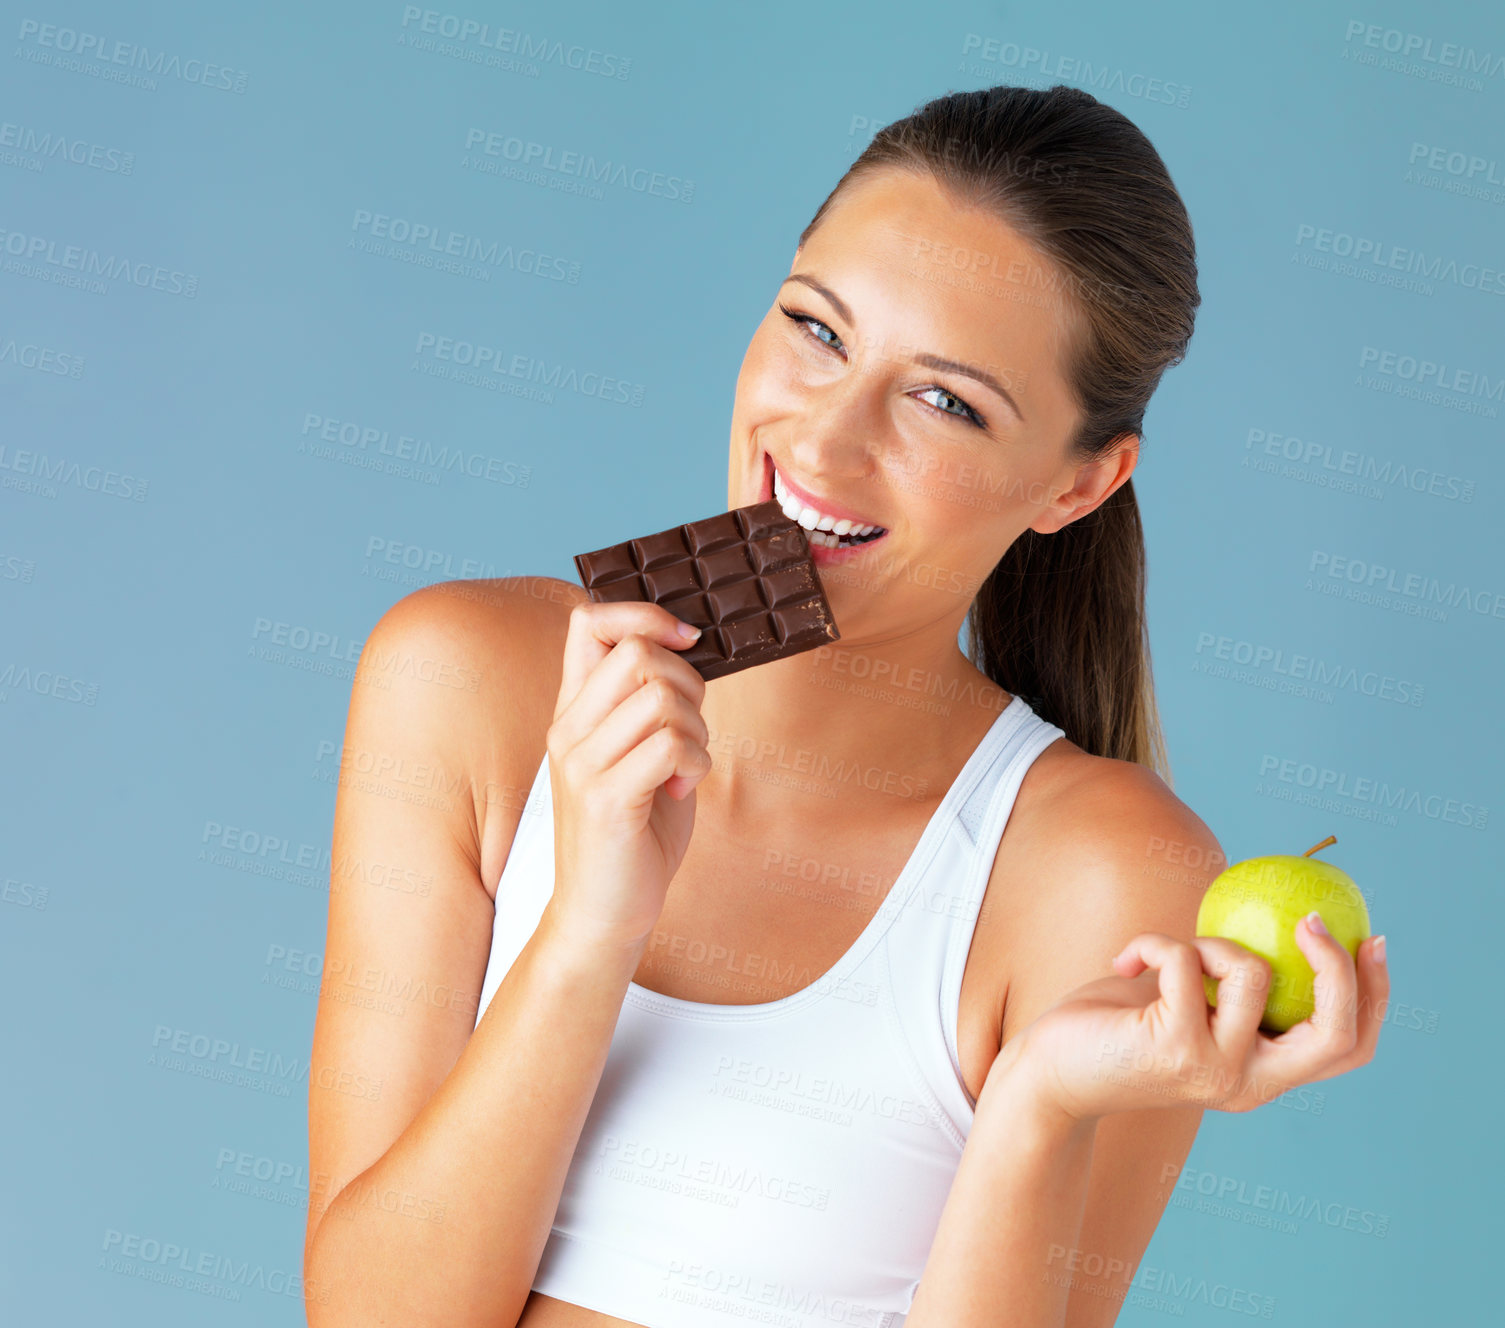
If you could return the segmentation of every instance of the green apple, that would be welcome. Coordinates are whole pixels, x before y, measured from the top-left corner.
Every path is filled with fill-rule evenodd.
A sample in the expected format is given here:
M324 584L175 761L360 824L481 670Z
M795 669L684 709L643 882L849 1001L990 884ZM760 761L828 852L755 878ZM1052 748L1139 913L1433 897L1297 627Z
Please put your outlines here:
M1209 885L1198 910L1195 935L1231 939L1264 958L1271 967L1271 986L1260 1028L1269 1033L1281 1033L1311 1016L1314 1010L1314 971L1297 945L1294 932L1299 919L1316 909L1330 933L1356 958L1358 947L1371 933L1367 904L1353 879L1339 868L1310 855L1336 841L1333 834L1301 855L1273 855L1248 859L1228 867ZM1217 1006L1217 980L1204 974L1208 1003Z

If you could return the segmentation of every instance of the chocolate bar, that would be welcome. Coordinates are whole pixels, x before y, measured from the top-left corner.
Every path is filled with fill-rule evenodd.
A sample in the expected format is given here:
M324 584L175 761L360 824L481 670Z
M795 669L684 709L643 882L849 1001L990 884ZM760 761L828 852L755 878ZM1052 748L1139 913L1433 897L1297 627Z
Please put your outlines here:
M804 529L771 499L574 557L582 583L594 602L645 601L659 604L675 616L702 628L702 636L680 653L706 681L836 641L841 638L816 569Z

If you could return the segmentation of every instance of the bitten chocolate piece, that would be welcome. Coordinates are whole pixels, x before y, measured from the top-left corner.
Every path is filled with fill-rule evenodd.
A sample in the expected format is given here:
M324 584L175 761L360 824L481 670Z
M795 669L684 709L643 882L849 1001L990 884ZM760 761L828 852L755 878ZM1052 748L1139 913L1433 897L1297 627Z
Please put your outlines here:
M784 658L840 638L803 529L771 499L574 557L577 571L593 602L644 601L660 604L675 616L704 629L701 638L680 653L707 681L762 663Z

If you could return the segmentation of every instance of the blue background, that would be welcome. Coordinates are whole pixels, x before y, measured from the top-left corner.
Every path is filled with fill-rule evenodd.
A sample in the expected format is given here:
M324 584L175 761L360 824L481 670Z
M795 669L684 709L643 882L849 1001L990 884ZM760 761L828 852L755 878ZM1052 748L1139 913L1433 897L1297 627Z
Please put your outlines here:
M1505 566L1500 519L1505 298L1449 279L1412 290L1309 265L1312 226L1491 268L1505 265L1505 14L1481 4L1072 5L489 5L461 0L449 12L610 53L617 78L546 62L510 71L412 46L400 4L0 4L0 123L94 148L98 166L6 147L0 162L0 817L0 956L7 989L0 1301L12 1322L301 1323L299 1297L223 1281L206 1293L157 1284L110 1263L112 1232L224 1254L286 1278L299 1272L307 1175L305 1087L263 1092L158 1064L164 1028L307 1061L319 979L288 986L276 953L322 951L334 780L358 645L389 604L429 580L528 573L574 578L571 553L724 506L728 419L741 354L787 268L798 232L875 128L947 89L1083 79L1040 75L1066 57L1122 76L1096 92L1140 124L1167 162L1195 224L1204 301L1187 361L1168 373L1151 407L1136 485L1147 527L1153 655L1178 794L1210 824L1232 860L1340 838L1325 854L1357 878L1390 945L1395 1001L1374 1064L1246 1117L1209 1113L1143 1267L1269 1299L1280 1323L1468 1321L1492 1307L1500 1166L1497 962ZM687 201L614 185L595 198L461 165L472 127L693 182ZM640 404L567 390L540 401L434 376L424 332L624 380ZM542 274L499 265L484 279L354 247L368 211L549 255ZM227 68L228 90L170 73L124 83L37 40L41 22ZM1316 697L1279 689L1282 674L1217 658L1220 637L1236 656L1262 646L1408 682L1409 705L1341 686ZM1350 21L1489 53L1495 64L1462 85L1384 66ZM17 252L35 239L161 266L163 288L59 284L67 269ZM1320 556L1468 589L1475 603L1418 616L1416 594L1367 603ZM428 471L345 440L321 444L311 416L460 450L478 473ZM1385 479L1345 492L1320 457L1297 466L1265 450L1271 434L1362 454ZM1418 395L1406 368L1384 373L1365 348L1466 370L1474 385ZM1480 158L1474 193L1412 161L1416 144ZM1386 811L1352 792L1363 779L1419 792L1421 803ZM1320 1214L1268 1225L1261 1186ZM1343 772L1347 790L1313 806L1308 785L1318 770ZM226 1154L284 1174L249 1193ZM1119 1322L1161 1323L1146 1280ZM1230 1312L1180 1292L1187 1322L1222 1323ZM1184 106L1134 94L1147 77L1187 89Z

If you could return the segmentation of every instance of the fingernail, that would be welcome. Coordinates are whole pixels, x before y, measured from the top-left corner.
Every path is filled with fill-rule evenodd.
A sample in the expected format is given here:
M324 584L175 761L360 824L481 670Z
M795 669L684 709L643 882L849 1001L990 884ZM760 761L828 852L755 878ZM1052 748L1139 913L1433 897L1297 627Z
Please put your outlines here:
M1386 963L1386 939L1383 934L1375 938L1372 948L1372 953L1374 958L1377 963L1382 964Z
M1328 931L1318 911L1314 910L1305 917L1309 930L1316 935L1329 935Z
M690 640L696 640L702 633L702 629L689 623L681 621L678 625L678 633L682 636Z

